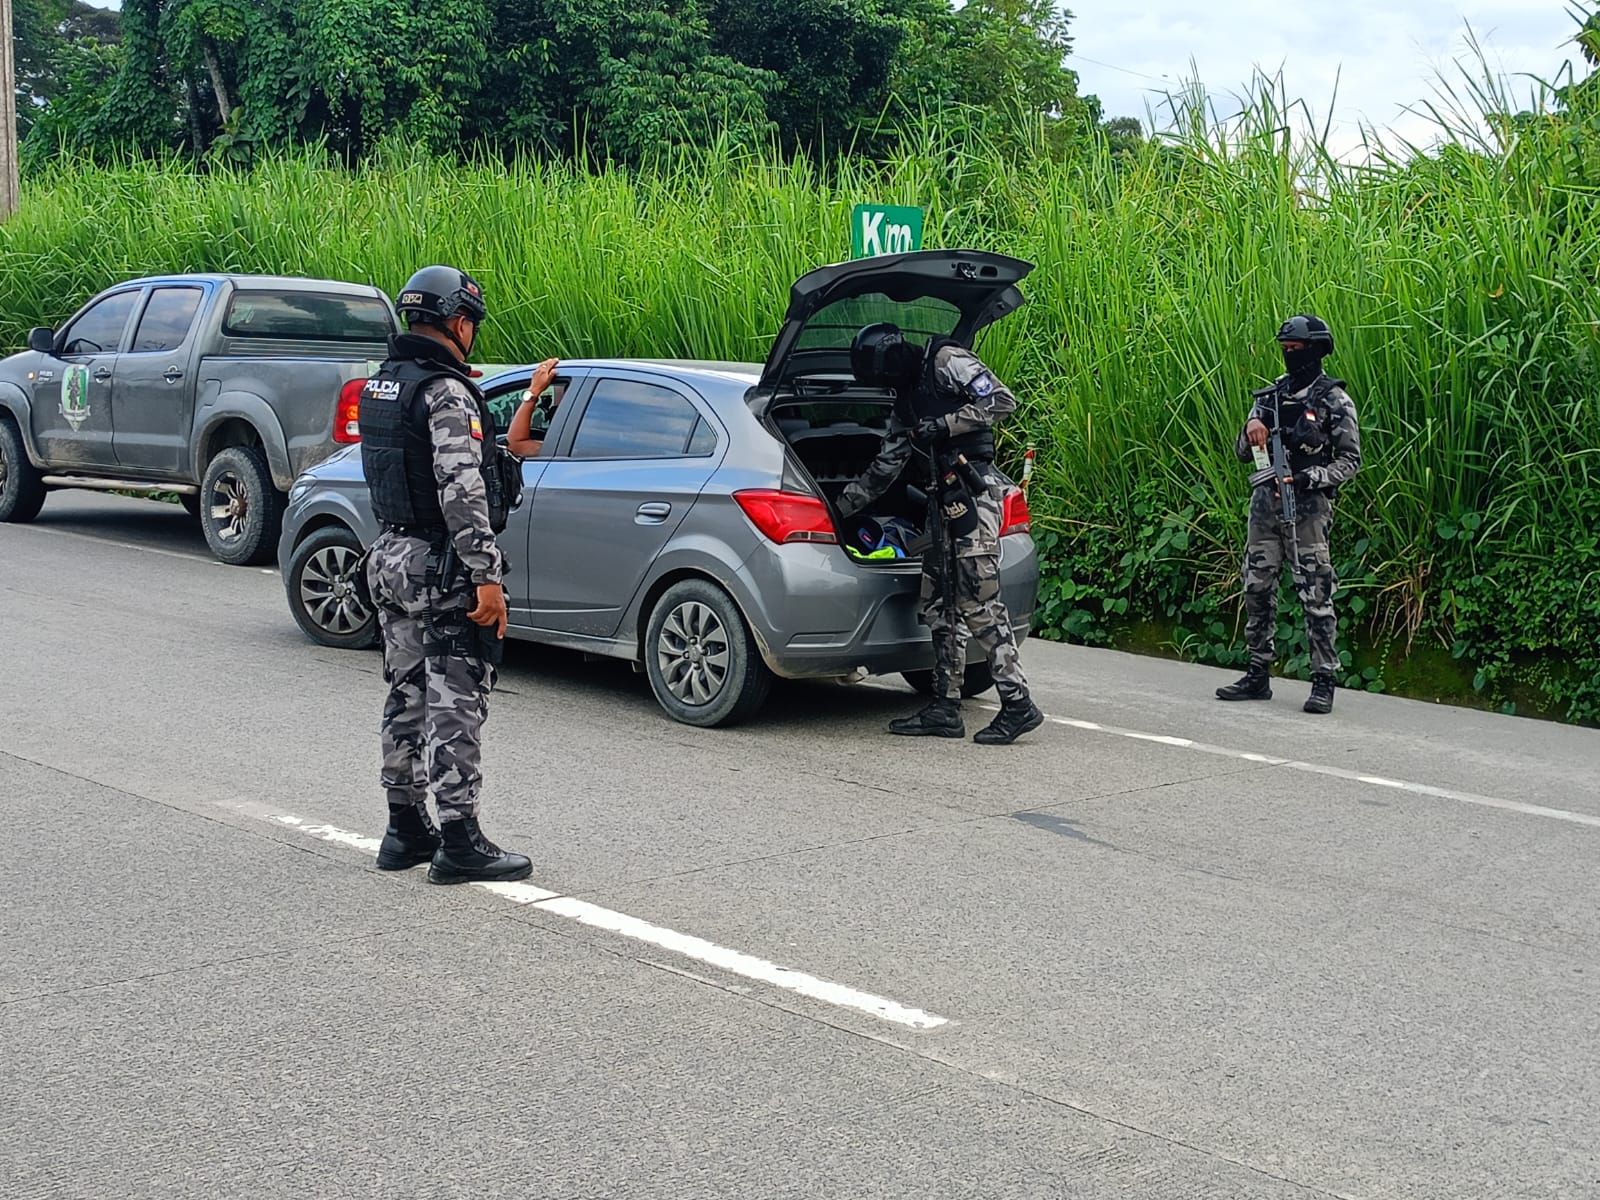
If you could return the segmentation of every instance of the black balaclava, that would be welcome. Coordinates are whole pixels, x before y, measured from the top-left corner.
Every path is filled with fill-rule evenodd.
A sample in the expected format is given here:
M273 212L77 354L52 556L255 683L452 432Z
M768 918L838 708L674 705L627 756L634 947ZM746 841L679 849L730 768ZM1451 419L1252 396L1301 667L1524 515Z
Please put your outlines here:
M1290 387L1295 391L1299 391L1313 383L1321 373L1324 351L1311 343L1298 350L1281 349Z

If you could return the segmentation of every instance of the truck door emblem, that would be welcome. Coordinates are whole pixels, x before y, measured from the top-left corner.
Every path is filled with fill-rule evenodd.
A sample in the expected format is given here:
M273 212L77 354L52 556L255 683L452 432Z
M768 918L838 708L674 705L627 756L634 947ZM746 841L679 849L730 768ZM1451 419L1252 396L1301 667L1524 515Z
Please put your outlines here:
M61 413L75 432L91 415L89 400L89 373L87 365L72 365L65 370L62 385L60 408Z

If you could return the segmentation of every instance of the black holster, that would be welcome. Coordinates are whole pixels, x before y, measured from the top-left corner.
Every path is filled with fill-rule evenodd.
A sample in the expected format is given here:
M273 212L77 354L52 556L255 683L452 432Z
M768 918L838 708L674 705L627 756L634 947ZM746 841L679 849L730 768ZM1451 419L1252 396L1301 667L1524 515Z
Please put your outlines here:
M492 626L479 625L466 615L472 606L472 589L452 541L447 534L441 543L433 544L426 562L425 587L430 601L423 618L425 636L423 652L426 657L461 657L497 664L503 660L504 640ZM462 606L441 610L434 605L459 591L465 593Z

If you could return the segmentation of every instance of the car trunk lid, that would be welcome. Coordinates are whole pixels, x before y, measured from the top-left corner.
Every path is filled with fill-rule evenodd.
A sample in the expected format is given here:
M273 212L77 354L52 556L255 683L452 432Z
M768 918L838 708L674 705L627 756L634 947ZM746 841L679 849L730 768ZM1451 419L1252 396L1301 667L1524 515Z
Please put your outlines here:
M978 331L1026 302L1017 285L1032 269L1033 263L999 254L971 249L947 249L878 256L821 266L802 276L792 285L788 310L764 367L755 393L767 394L806 377L850 376L849 346L857 330L877 321L892 321L916 341L937 335L949 336L969 346Z

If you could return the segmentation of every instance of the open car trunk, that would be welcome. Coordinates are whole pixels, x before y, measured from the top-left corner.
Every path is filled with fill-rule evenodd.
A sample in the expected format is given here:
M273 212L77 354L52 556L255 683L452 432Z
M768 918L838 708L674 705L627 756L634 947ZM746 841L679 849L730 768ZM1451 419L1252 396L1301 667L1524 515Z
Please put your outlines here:
M862 475L878 453L887 428L893 397L872 389L858 388L847 391L773 398L766 409L768 424L789 447L791 457L803 468L832 511L843 542L855 542L852 531L838 514L837 499L846 486ZM852 560L865 567L891 566L918 560L926 542L926 503L909 495L908 487L925 488L922 460L914 454L895 483L863 511L877 521L906 549L904 558L867 558L851 555Z

